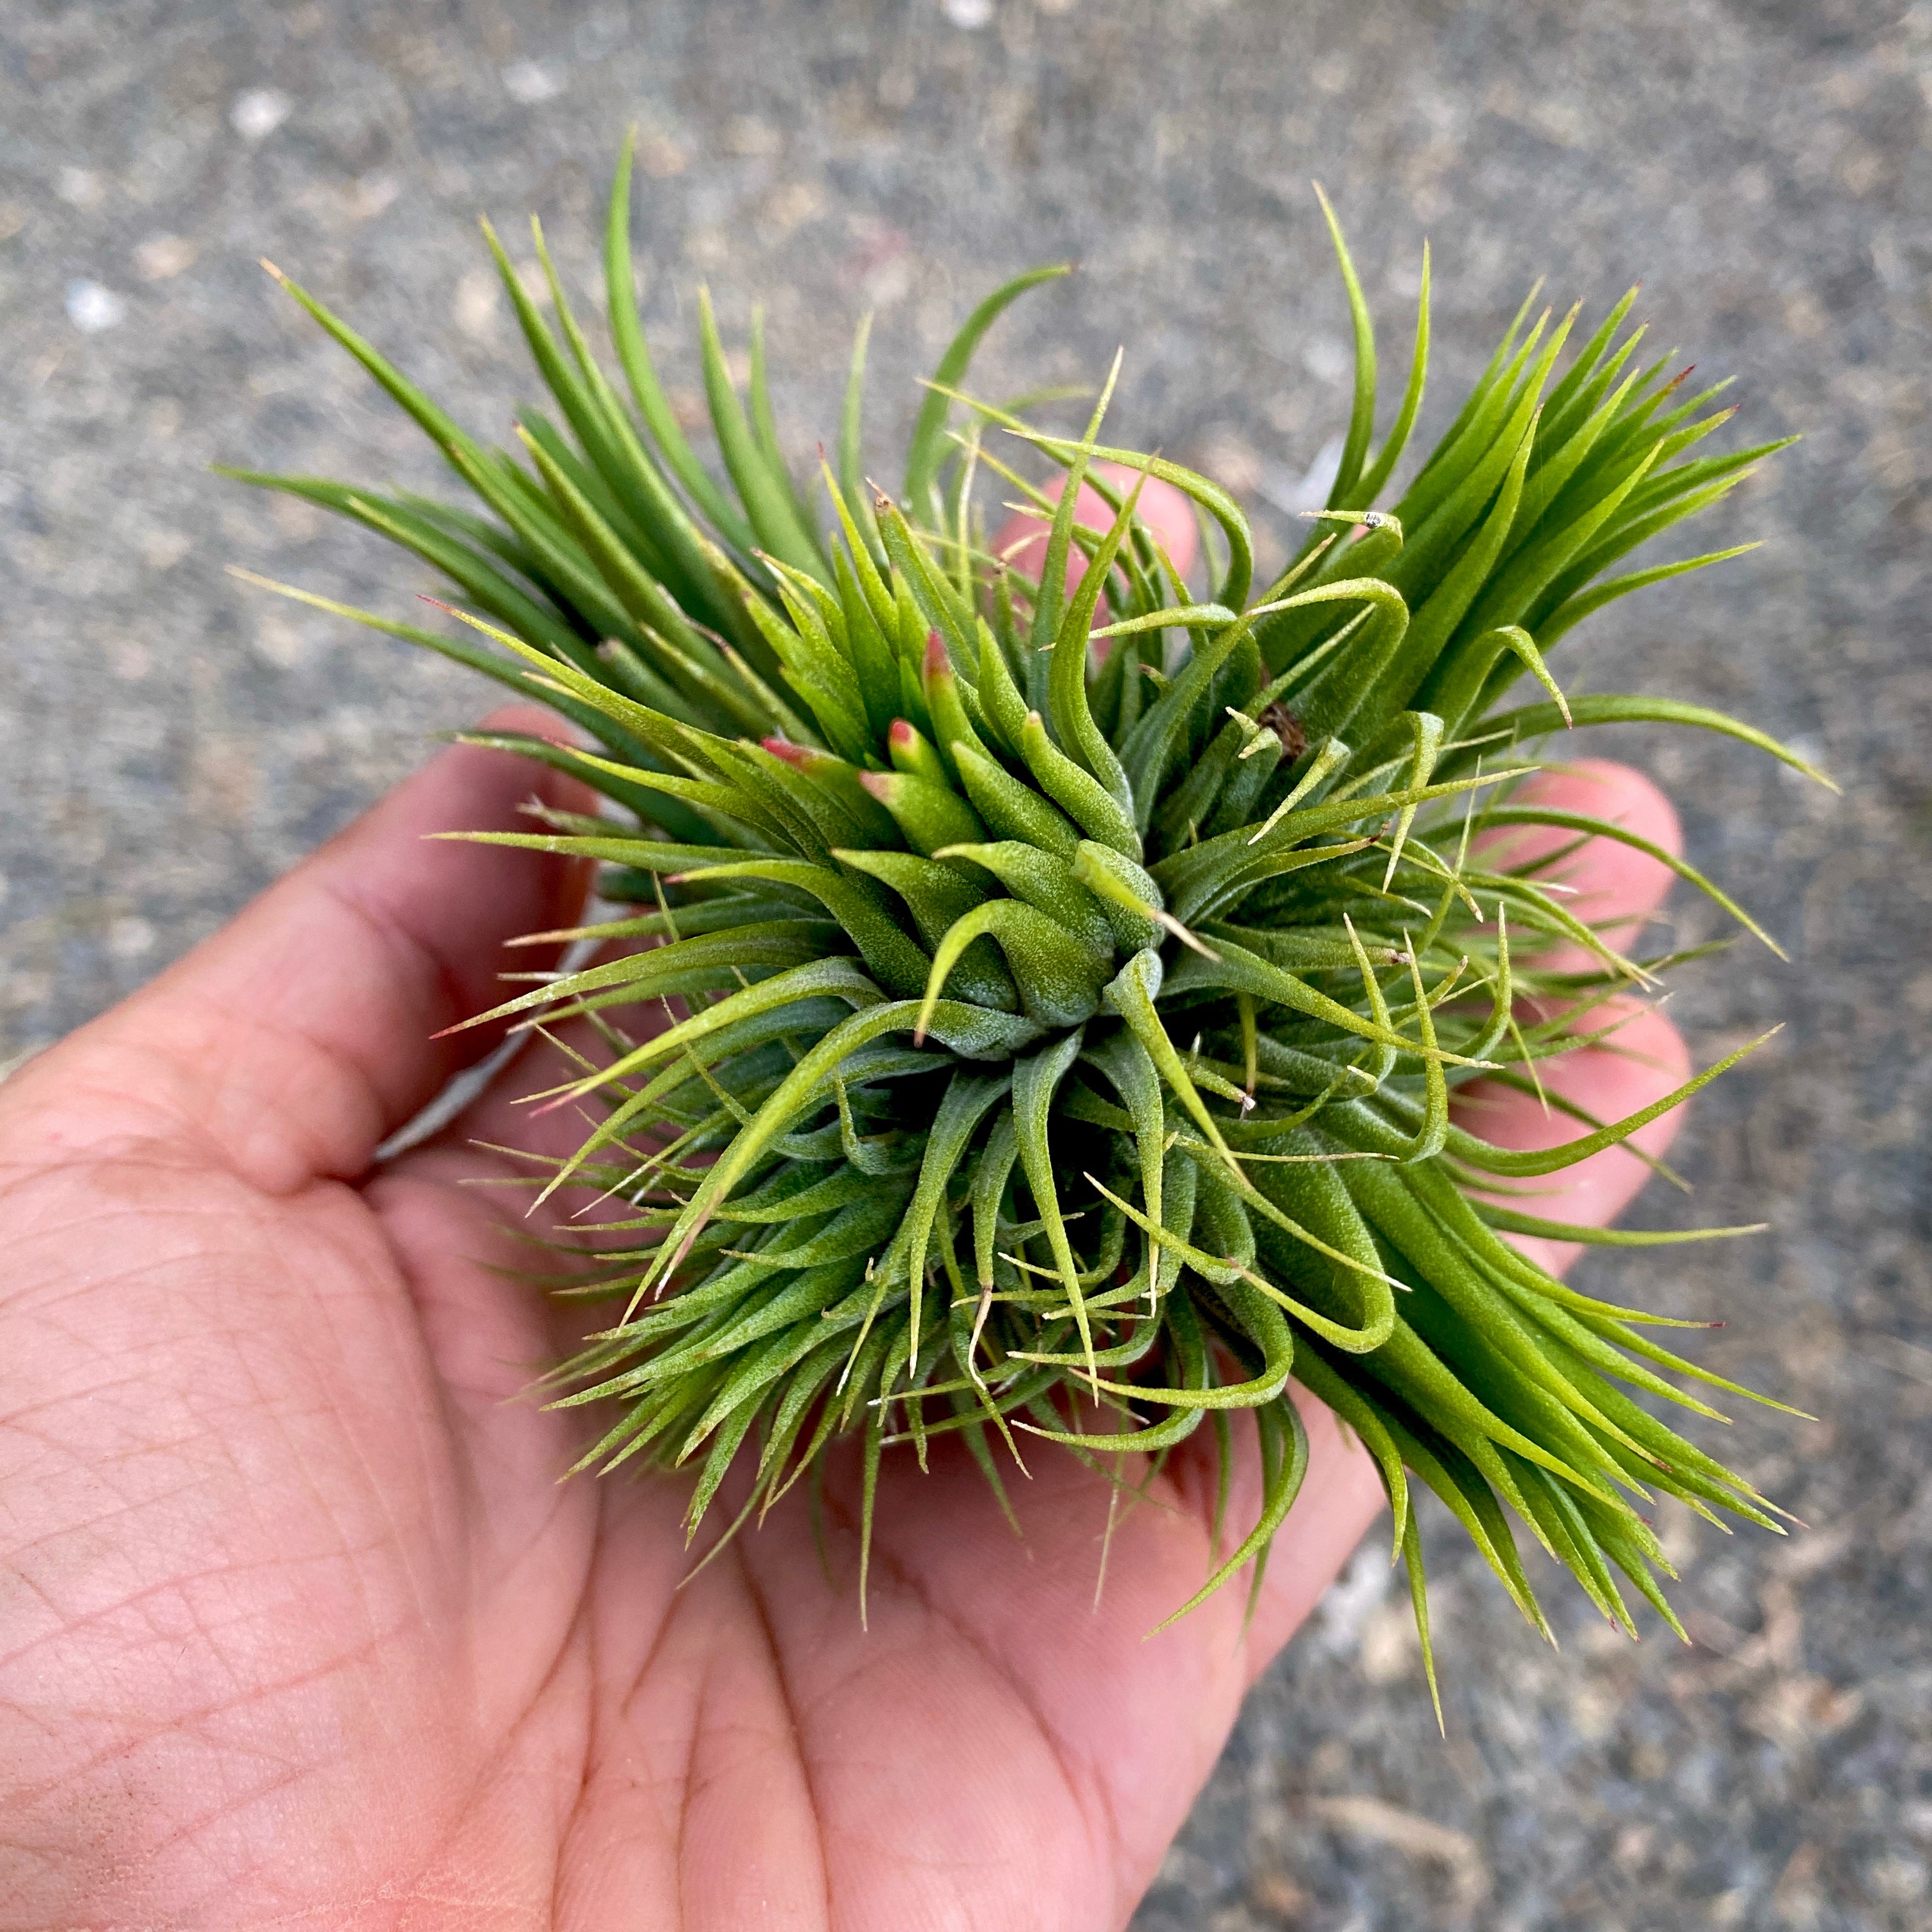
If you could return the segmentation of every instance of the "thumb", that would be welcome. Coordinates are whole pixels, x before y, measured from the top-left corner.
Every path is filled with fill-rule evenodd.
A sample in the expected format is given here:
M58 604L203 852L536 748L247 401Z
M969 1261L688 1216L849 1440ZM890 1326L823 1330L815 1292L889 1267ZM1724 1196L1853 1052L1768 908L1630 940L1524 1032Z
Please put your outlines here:
M590 795L565 776L502 752L461 746L443 752L145 988L22 1070L0 1097L0 1117L38 1107L54 1158L105 1138L135 1135L192 1138L260 1187L283 1192L315 1176L358 1174L385 1135L418 1111L449 1076L492 1044L482 1029L445 1042L431 1036L493 1002L502 944L520 934L569 923L586 884L581 866L510 849L440 842L434 834L527 825L520 808L532 797L562 809L589 809ZM555 734L550 714L518 706L491 715L490 728Z

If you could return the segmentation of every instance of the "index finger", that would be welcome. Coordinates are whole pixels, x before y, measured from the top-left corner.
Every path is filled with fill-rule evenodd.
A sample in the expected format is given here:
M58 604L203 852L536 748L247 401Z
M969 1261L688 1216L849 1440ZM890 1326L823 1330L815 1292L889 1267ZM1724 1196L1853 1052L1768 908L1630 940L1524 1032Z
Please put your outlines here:
M1192 569L1198 553L1198 534L1192 506L1183 492L1160 478L1148 476L1142 489L1136 510L1137 518L1156 536L1176 569L1184 578ZM1016 512L1002 525L993 541L992 552L1019 572L1036 580L1043 568L1048 541L1048 526L1035 517ZM1116 512L1096 490L1084 484L1076 502L1076 519L1084 526L1104 530L1114 522ZM1096 463L1094 470L1111 488L1125 494L1142 481L1142 472L1120 465ZM1087 560L1074 545L1066 558L1066 591L1070 596L1084 576ZM1055 477L1042 486L1045 494L1057 501L1064 490L1064 477Z
M1300 1496L1282 1528L1254 1616L1247 1655L1250 1680L1310 1613L1387 1502L1372 1460L1324 1405L1303 1393L1297 1397L1309 1437L1310 1466ZM1592 1015L1591 1026L1617 1025L1612 1040L1556 1057L1540 1073L1546 1090L1602 1120L1616 1120L1648 1105L1688 1077L1689 1053L1678 1032L1660 1010L1628 1000ZM1631 944L1645 920L1660 908L1674 878L1666 867L1630 848L1598 838L1557 861L1551 876L1572 889L1564 902L1621 947ZM1538 776L1516 796L1622 824L1673 853L1682 846L1676 815L1667 798L1641 772L1606 760L1589 759ZM1538 1184L1536 1195L1511 1202L1535 1216L1586 1226L1608 1226L1644 1186L1650 1171L1638 1155L1622 1147L1608 1149ZM1587 1130L1572 1116L1495 1081L1478 1081L1460 1090L1451 1110L1458 1124L1497 1145L1521 1150L1556 1145ZM1574 844L1572 833L1531 827L1510 832L1508 862L1532 862ZM1581 1252L1580 1244L1510 1234L1509 1242L1553 1274L1563 1274ZM1661 1156L1676 1136L1682 1117L1672 1112L1636 1131L1631 1142L1654 1158ZM1580 948L1565 948L1540 963L1586 969L1597 962ZM1255 1488L1251 1468L1241 1480Z
M1586 1024L1591 1032L1610 1030L1605 1042L1559 1055L1537 1069L1544 1091L1601 1120L1619 1119L1653 1102L1690 1077L1690 1054L1679 1031L1658 1009L1622 996L1592 1010ZM1630 950L1666 897L1675 877L1660 862L1630 848L1600 837L1575 846L1574 834L1562 829L1527 826L1489 836L1488 851L1513 866L1552 861L1538 876L1567 888L1564 904L1619 950ZM1648 1162L1661 1157L1676 1136L1683 1117L1674 1111L1636 1130L1627 1145L1608 1149L1534 1184L1527 1198L1510 1197L1523 1213L1586 1226L1608 1226L1630 1203L1650 1177ZM1682 832L1671 802L1648 777L1627 765L1592 758L1539 774L1522 787L1517 798L1621 824L1672 854L1682 850ZM1556 1147L1587 1130L1574 1115L1530 1093L1484 1080L1460 1090L1452 1111L1457 1125L1497 1146L1518 1150ZM1511 1242L1552 1272L1562 1273L1581 1252L1579 1244L1514 1234ZM1588 970L1598 963L1580 946L1565 944L1542 956L1538 964L1559 970Z
M1624 952L1640 938L1645 921L1660 908L1676 880L1670 868L1642 851L1612 840L1596 838L1578 845L1575 832L1562 827L1532 825L1499 829L1479 836L1475 845L1491 864L1534 871L1539 880L1558 887L1566 908L1586 922L1600 927L1606 944ZM1682 850L1682 830L1676 809L1667 796L1646 776L1629 765L1599 758L1586 758L1552 766L1522 783L1511 802L1586 815L1619 826L1676 855ZM1565 946L1538 962L1558 970L1588 970L1598 962L1580 947Z

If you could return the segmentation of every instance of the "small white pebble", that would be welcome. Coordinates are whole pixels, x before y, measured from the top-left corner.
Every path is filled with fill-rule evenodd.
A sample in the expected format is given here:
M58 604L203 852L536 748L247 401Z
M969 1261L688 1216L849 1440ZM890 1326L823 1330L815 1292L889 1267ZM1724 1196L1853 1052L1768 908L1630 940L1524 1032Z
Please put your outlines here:
M116 918L108 928L106 940L106 949L115 958L128 962L140 958L152 949L157 938L155 929L148 921L135 914Z
M352 217L359 220L374 219L386 211L400 196L402 184L395 176L383 172L372 172L358 178L349 202Z
M232 127L245 140L254 143L262 140L284 124L292 111L293 102L285 92L272 87L247 90L236 98L229 115Z
M500 287L497 278L485 269L473 268L466 272L456 284L452 307L452 318L459 332L475 341L487 340L494 332Z
M182 532L160 527L148 532L141 545L142 560L149 568L164 572L171 568L186 555L192 547L192 538Z
M1341 459L1344 452L1344 440L1338 435L1324 445L1317 453L1306 472L1294 488L1292 500L1296 511L1318 510L1326 501L1340 472Z
M170 279L191 267L199 256L199 244L190 238L168 232L155 235L139 244L134 252L134 262L137 273L144 279L150 281Z
M955 26L969 32L982 29L991 22L994 12L993 0L943 0L943 9L947 18Z
M70 165L61 167L56 178L56 192L62 200L76 208L90 208L98 205L104 196L104 189L99 176L86 169Z
M563 91L564 80L550 68L535 60L520 60L502 68L500 76L506 92L520 104L536 105L554 98Z
M128 311L127 298L94 280L79 278L68 284L65 296L65 309L70 322L83 333L92 334L113 328L125 319Z
M1311 375L1321 382L1336 382L1349 369L1352 358L1348 349L1336 338L1324 334L1312 334L1302 344L1302 361Z

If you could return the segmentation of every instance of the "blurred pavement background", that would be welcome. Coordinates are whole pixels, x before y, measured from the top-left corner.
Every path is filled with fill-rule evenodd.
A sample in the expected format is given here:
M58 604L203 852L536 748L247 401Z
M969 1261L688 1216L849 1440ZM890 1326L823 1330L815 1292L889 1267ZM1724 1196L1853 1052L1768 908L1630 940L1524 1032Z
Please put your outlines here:
M1678 797L1693 859L1758 910L1795 958L1742 948L1687 975L1675 1006L1702 1060L1779 1020L1780 1039L1702 1101L1681 1145L1696 1200L1647 1197L1640 1217L1774 1221L1754 1242L1586 1264L1586 1284L1725 1318L1702 1358L1818 1412L1816 1425L1741 1414L1728 1454L1814 1527L1787 1542L1665 1522L1696 1647L1609 1636L1574 1590L1554 1594L1561 1660L1541 1646L1440 1520L1431 1549L1450 1736L1437 1740L1404 1608L1371 1549L1265 1683L1136 1924L1139 1930L1923 1927L1932 1846L1932 7L1882 0L676 0L7 2L0 31L0 1068L86 1018L208 931L488 701L457 669L235 584L229 561L404 614L418 578L372 539L208 476L215 460L438 487L427 448L254 266L266 253L345 311L477 428L500 433L528 378L471 224L538 211L574 282L595 287L594 223L622 128L641 125L638 248L662 365L688 386L692 294L708 280L734 340L766 302L786 434L802 456L830 431L851 326L875 308L872 446L891 451L917 404L913 380L977 294L1022 264L1076 256L1085 272L1003 323L982 364L991 392L1097 374L1123 341L1122 437L1211 464L1276 534L1346 408L1346 318L1308 182L1322 178L1346 220L1393 360L1405 351L1422 236L1434 241L1438 359L1424 430L1437 428L1532 280L1600 310L1640 275L1654 340L1736 383L1744 437L1805 436L1684 542L1769 542L1747 559L1616 606L1564 647L1570 688L1646 688L1730 707L1822 758L1846 783L1838 800L1728 742L1628 733L1598 745L1648 764ZM1715 929L1686 904L1682 938Z

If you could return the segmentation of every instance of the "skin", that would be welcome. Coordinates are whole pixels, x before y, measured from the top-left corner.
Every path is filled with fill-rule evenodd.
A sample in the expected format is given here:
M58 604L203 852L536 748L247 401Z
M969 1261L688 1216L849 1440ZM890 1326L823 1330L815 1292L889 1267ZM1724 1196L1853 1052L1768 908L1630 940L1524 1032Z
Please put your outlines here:
M506 1170L468 1143L542 1131L496 1095L440 1139L379 1167L372 1150L489 1038L430 1036L500 997L495 974L544 962L506 939L569 922L584 883L568 866L424 835L517 825L520 800L574 802L567 783L497 752L448 751L142 992L24 1066L0 1096L0 1932L30 1928L1108 1928L1126 1920L1222 1747L1245 1690L1305 1616L1384 1502L1367 1462L1304 1397L1314 1460L1245 1632L1238 1585L1156 1640L1144 1636L1206 1574L1213 1484L1207 1456L1184 1456L1117 1527L1098 1606L1094 1588L1108 1491L1069 1458L1038 1447L1011 1487L1025 1537L1016 1540L963 1454L886 1459L866 1628L856 1614L856 1472L835 1466L824 1500L827 1580L798 1493L687 1585L679 1481L558 1480L590 1425L515 1399L563 1338L537 1296L499 1270L528 1264L496 1196L464 1184ZM1614 1115L1674 1084L1684 1052L1666 1021L1653 1014L1563 1067L1564 1090ZM1669 874L1617 847L1565 862L1588 916L1637 919L1660 904ZM1668 805L1636 773L1592 761L1544 785L1675 841ZM1606 1220L1636 1191L1642 1165L1615 1152L1552 1185L1550 1216ZM1520 1146L1569 1133L1507 1092L1472 1101L1482 1132ZM1256 1494L1244 1468L1235 1520Z

